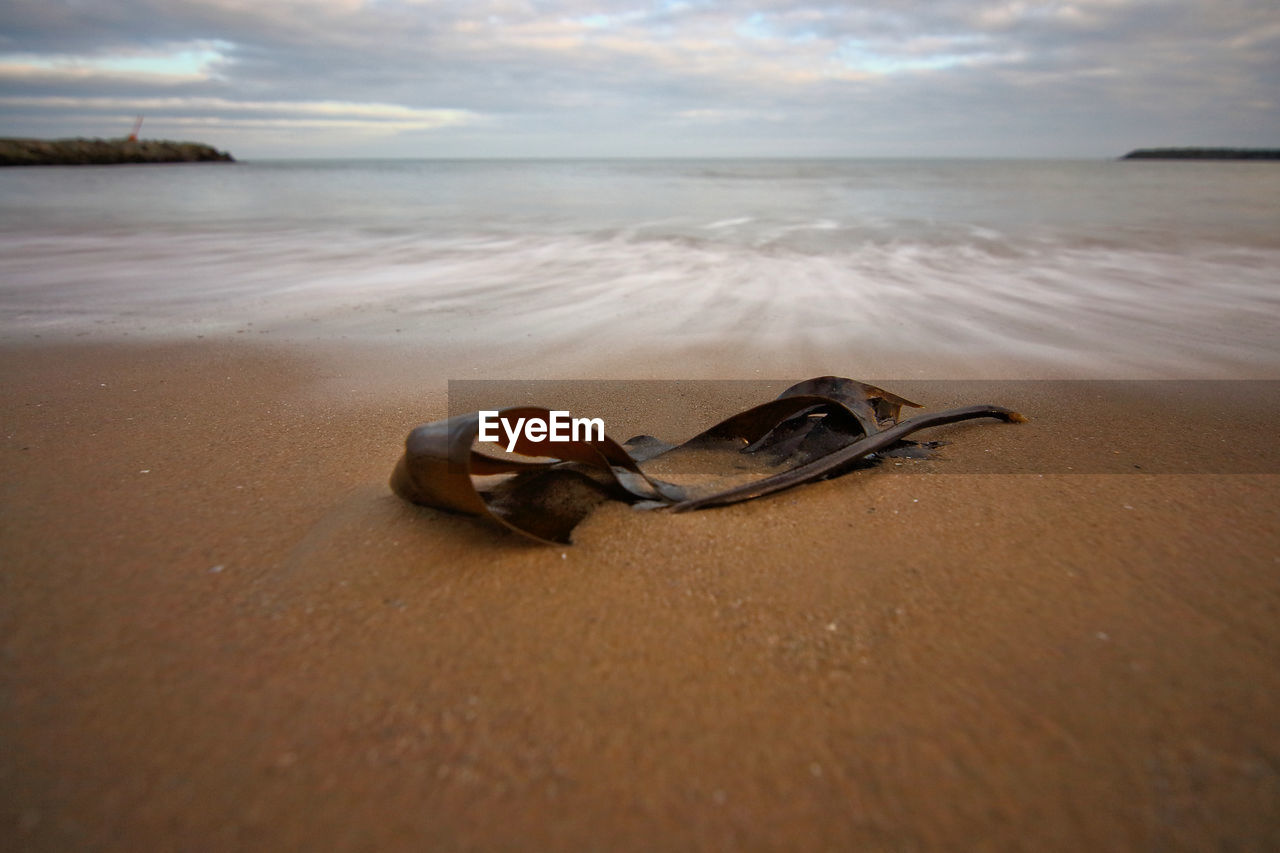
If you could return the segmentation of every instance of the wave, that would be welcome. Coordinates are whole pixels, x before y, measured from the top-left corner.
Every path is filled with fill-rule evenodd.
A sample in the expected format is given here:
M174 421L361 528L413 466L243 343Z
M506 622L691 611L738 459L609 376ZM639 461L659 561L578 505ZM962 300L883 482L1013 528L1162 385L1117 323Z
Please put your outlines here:
M887 229L837 227L832 221L769 222L742 216L694 229L658 222L588 233L523 233L513 230L436 235L402 232L221 229L206 233L10 234L0 237L0 330L7 339L35 331L66 334L88 330L183 335L253 329L294 336L338 335L375 342L393 337L480 347L516 346L520 340L634 351L737 342L763 348L840 350L858 346L1068 365L1094 375L1278 368L1280 357L1272 322L1280 307L1280 249L1223 244L1126 246L1115 241L1012 238L988 228L935 228L913 239L889 238Z

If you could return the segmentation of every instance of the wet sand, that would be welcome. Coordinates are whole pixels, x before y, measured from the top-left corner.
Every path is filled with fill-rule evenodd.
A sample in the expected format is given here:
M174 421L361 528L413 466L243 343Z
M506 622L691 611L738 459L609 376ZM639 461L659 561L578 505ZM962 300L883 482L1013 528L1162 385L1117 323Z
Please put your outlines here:
M740 506L675 516L607 505L583 523L570 549L530 545L479 522L402 504L385 485L410 427L447 414L446 372L424 368L419 382L371 385L333 359L294 349L210 343L166 346L24 346L0 350L3 433L0 497L0 845L7 849L1062 849L1275 849L1280 842L1280 481L1268 429L1280 412L1274 385L1239 386L1206 410L1135 385L989 384L990 400L971 400L972 385L925 382L914 389L930 409L961 402L996 402L1024 410L1031 424L947 427L942 458L855 474ZM757 399L722 399L690 412L628 384L621 399L600 383L589 389L615 438L646 430L676 440Z

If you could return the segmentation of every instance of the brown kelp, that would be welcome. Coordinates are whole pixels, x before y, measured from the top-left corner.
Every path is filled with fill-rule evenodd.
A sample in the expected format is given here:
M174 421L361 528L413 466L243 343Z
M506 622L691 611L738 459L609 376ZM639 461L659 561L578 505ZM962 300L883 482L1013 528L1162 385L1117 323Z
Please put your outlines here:
M638 436L620 444L607 436L547 443L516 433L506 455L492 455L476 448L482 422L476 412L426 424L412 430L390 481L395 494L413 503L488 518L526 536L548 543L569 544L571 531L597 505L612 498L643 508L682 511L737 503L876 463L884 455L926 455L929 448L906 439L919 430L980 417L1018 423L1026 419L1014 411L994 405L975 405L899 420L902 407L921 407L882 388L849 379L825 375L793 385L776 398L730 417L677 446L649 436ZM499 410L499 419L535 418L550 422L552 411L534 406Z

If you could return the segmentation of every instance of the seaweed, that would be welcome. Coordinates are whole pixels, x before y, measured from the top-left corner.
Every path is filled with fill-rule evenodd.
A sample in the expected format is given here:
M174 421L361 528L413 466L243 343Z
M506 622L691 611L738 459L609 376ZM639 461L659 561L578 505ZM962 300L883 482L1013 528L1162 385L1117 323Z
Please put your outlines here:
M730 417L676 446L650 436L637 436L621 444L606 436L588 440L533 442L520 433L506 454L490 454L477 449L481 417L475 412L421 425L409 432L404 453L391 476L391 488L399 497L416 504L488 519L537 541L569 545L571 532L596 506L607 500L623 501L641 509L663 509L679 512L738 503L871 465L890 455L925 456L932 445L914 443L906 437L923 429L975 418L992 418L1012 423L1026 420L1017 412L994 405L973 405L899 420L902 408L921 406L876 386L846 378L825 376L794 384L778 397ZM551 418L551 410L535 407L501 409L499 419Z

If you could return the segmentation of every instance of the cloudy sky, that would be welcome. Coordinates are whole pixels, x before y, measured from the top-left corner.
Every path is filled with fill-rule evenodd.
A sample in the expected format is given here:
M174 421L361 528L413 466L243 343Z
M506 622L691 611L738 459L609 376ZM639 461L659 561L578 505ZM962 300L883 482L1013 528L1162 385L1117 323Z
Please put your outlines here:
M144 136L205 140L245 158L347 156L1111 156L1145 144L1280 146L1280 3L1269 0L872 0L860 3L804 0L48 0L0 0L0 136L124 136L136 115L145 115Z

